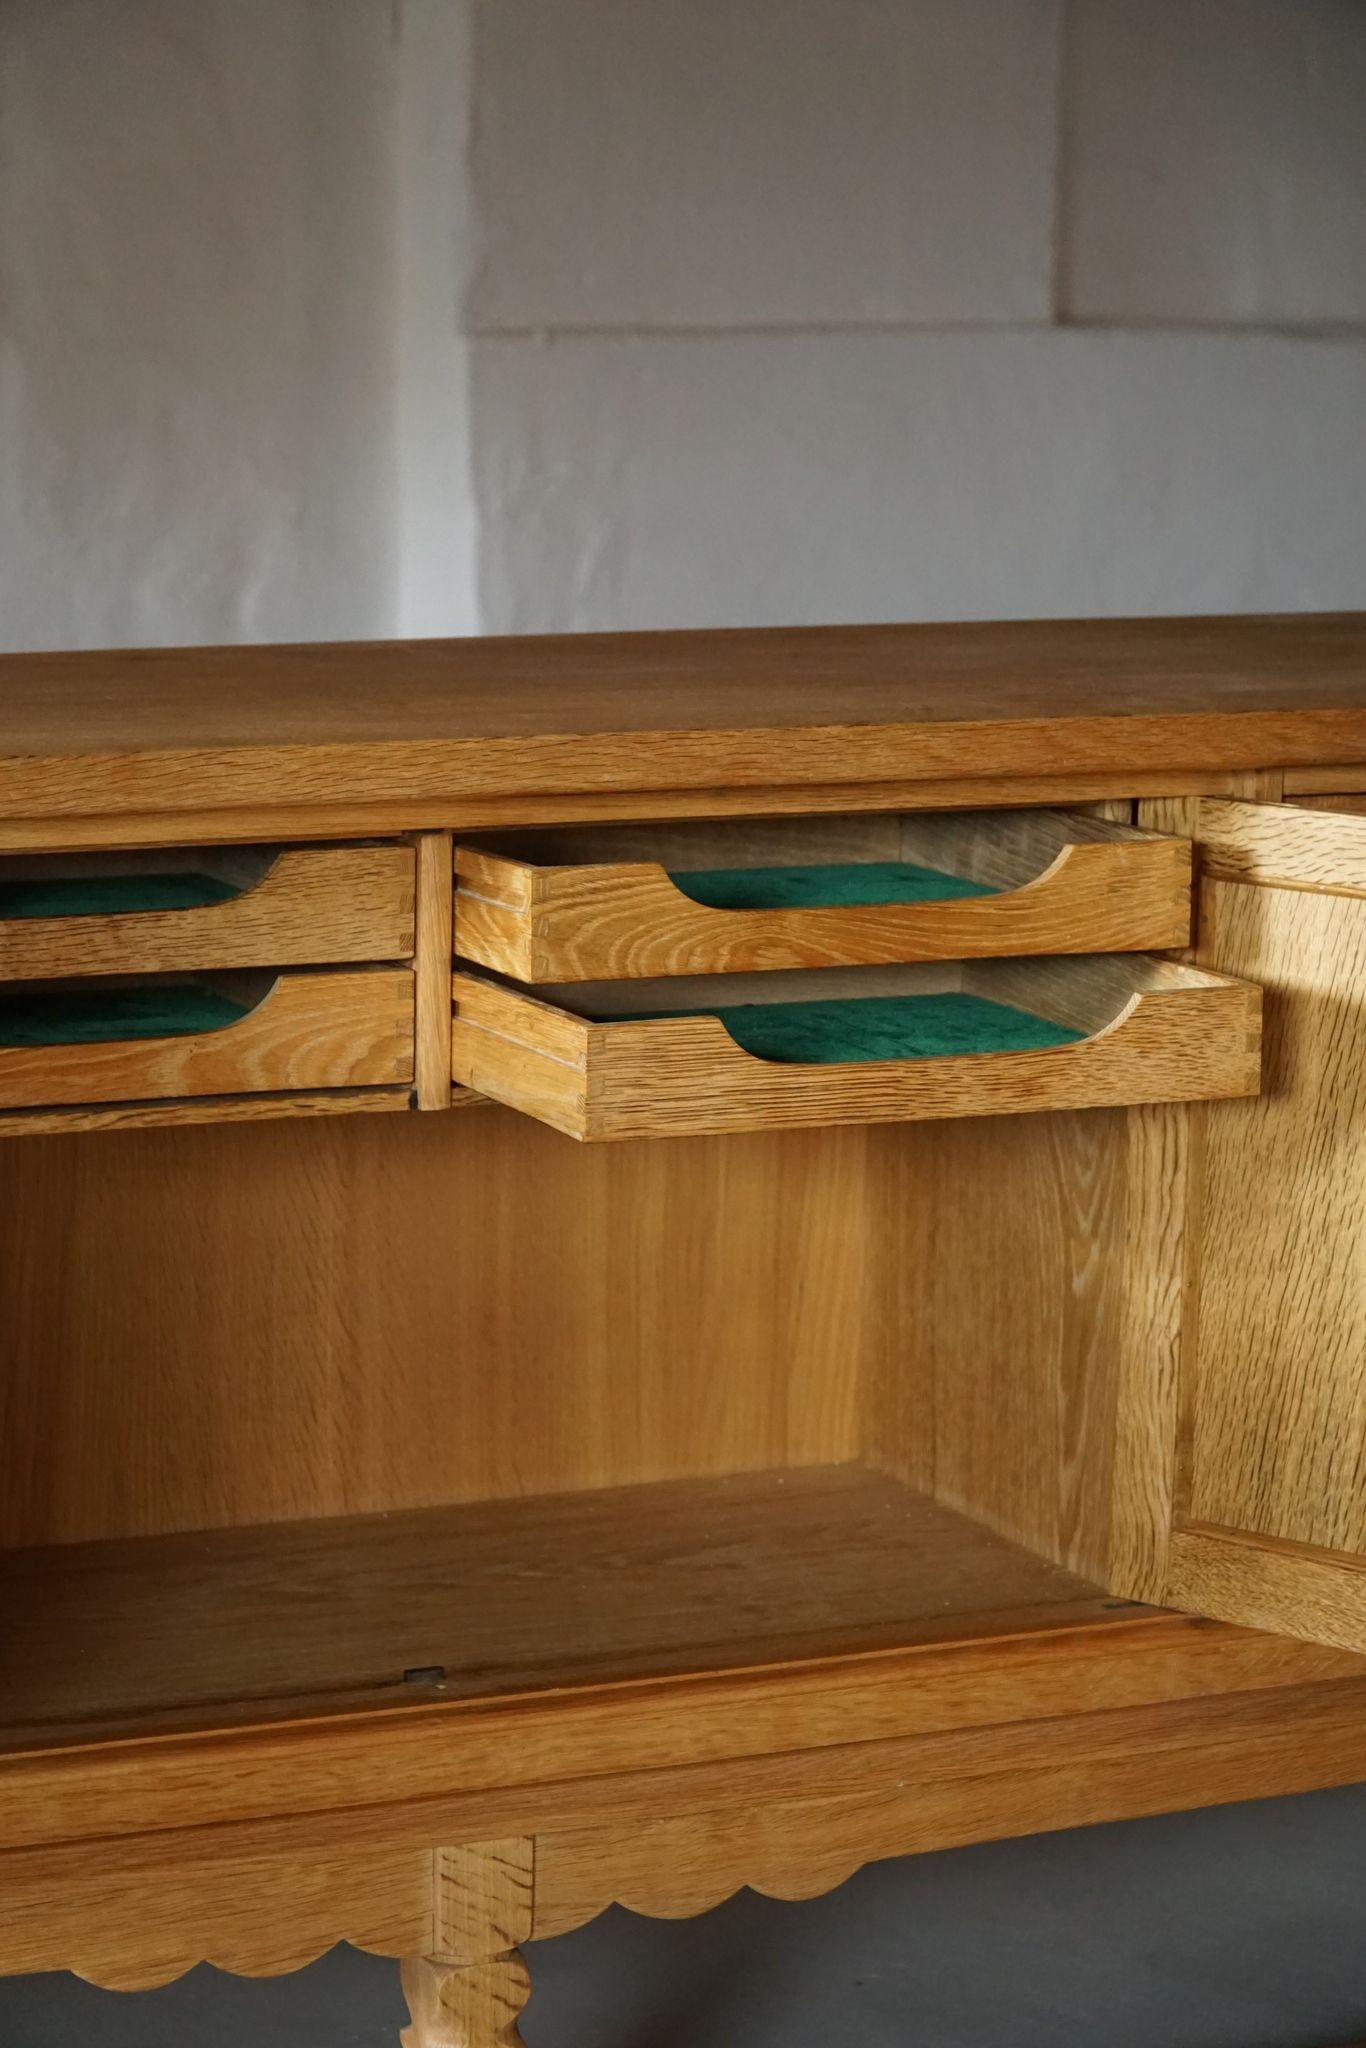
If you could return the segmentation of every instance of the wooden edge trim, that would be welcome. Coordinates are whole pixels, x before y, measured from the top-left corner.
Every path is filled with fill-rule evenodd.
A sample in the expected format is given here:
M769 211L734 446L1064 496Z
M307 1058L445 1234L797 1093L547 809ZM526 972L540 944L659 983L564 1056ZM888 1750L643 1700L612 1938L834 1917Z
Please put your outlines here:
M1206 798L1200 802L1198 824L1202 873L1209 878L1346 896L1366 896L1366 818L1342 811L1318 811L1302 804L1269 804Z
M536 1938L549 1938L585 1924L614 1903L651 1917L680 1918L709 1910L742 1888L789 1901L830 1891L868 1863L892 1857L1233 1801L1284 1786L1288 1776L1309 1790L1301 1772L1352 1771L1352 1752L1366 1757L1366 1728L1352 1735L1346 1702L1339 1704L1328 1743L1316 1743L1302 1720L1306 1703L1284 1695L1220 1699L1181 1715L1179 1732L1162 1714L1107 1716L1039 1730L1033 1742L1005 1730L994 1757L983 1751L976 1773L951 1776L906 1754L872 1752L840 1789L810 1772L807 1796L663 1813L643 1820L611 1817L567 1829L553 1824L537 1837Z
M449 984L457 1022L504 1039L522 1051L530 1051L582 1072L586 1067L594 1032L603 1028L533 994L508 989L477 974L456 971Z
M1176 1528L1171 1539L1166 1597L1173 1605L1221 1619L1354 1652L1366 1652L1366 1570L1358 1560L1201 1526Z
M242 1123L328 1115L406 1112L411 1108L411 1088L401 1084L394 1086L188 1098L179 1100L116 1103L87 1108L41 1108L0 1113L0 1137L39 1136L205 1124Z
M213 841L220 845L265 841L281 844L407 834L428 829L461 833L591 823L943 809L994 809L1025 805L1055 807L1114 800L1245 793L1250 780L1279 786L1280 770L1203 769L1171 765L1155 769L1056 772L824 782L591 791L561 787L557 790L483 795L451 789L437 794L361 795L350 799L260 798L249 806L227 804L211 813ZM60 815L32 811L0 818L0 852L70 851L169 846L204 842L205 812L146 804L108 815L91 805ZM1331 780L1313 786L1350 790L1353 769L1323 771Z
M587 1686L570 1692L418 1706L25 1751L0 1762L0 1829L11 1848L226 1823L386 1808L397 1802L481 1798L494 1803L497 1834L525 1814L534 1787L547 1779L608 1780L621 1772L754 1758L781 1751L965 1729L1355 1675L1339 1653L1241 1630L1213 1630L1182 1615L1122 1612L1079 1628L1054 1628L987 1642L959 1641L808 1663Z
M1179 1012L1193 998L1221 996L1247 1010L1251 1028L1260 1021L1262 990L1256 984L1184 962L1159 960L1158 966L1172 970L1168 986L1133 987L1110 1018L1071 1044L1020 1052L980 1052L936 1057L844 1062L793 1062L768 1059L744 1049L716 1015L621 1019L609 1015L590 1020L531 991L506 989L475 972L454 975L453 992L460 1021L577 1068L591 1066L592 1055L629 1054L645 1059L652 1054L725 1060L740 1070L836 1078L932 1069L943 1075L982 1073L1006 1063L1026 1062L1031 1068L1076 1060L1087 1048L1119 1035L1139 1018ZM1116 965L1129 957L1117 953Z
M1366 764L1357 763L1333 767L1314 767L1292 766L1285 769L1283 775L1283 790L1285 795L1341 794L1346 795L1366 792Z
M448 832L421 835L416 842L416 931L414 961L415 999L414 1106L423 1111L449 1108L452 1097L452 1008L449 990L453 956L454 893L452 835Z

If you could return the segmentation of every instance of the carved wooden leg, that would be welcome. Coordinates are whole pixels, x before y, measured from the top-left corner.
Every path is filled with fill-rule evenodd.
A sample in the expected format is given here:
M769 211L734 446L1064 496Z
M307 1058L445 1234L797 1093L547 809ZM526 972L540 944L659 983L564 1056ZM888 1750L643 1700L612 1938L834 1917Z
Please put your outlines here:
M402 2034L403 2048L516 2048L521 2039L517 2021L530 1993L529 1974L516 1946L532 1933L534 1843L519 1838L434 1852L432 1944L429 1952L402 1964L402 1981L412 2023Z

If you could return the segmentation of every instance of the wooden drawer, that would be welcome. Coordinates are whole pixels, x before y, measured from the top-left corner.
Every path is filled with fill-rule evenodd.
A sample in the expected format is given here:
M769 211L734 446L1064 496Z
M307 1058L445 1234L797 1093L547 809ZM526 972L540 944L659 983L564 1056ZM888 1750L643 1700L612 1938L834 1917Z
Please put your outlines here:
M512 845L456 848L456 953L527 983L827 967L986 957L1170 949L1190 943L1191 857L1189 843L1092 817L1045 810L1015 811L770 821L537 835Z
M183 849L156 853L0 860L0 980L400 959L414 951L415 854L410 845L395 843L301 848Z
M409 968L391 967L327 972L293 971L274 976L242 974L187 981L27 985L0 995L0 1108L8 1109L399 1084L412 1080L415 986Z
M584 1140L847 1123L915 1120L1256 1094L1259 1084L1261 991L1253 985L1151 957L1121 955L862 971L576 988L549 1002L468 972L454 975L453 1079ZM827 1057L789 1057L747 1051L733 1032L771 1047L776 1031L791 1046L822 1032L866 1037L871 1012L848 1009L861 998L881 998L889 1043L913 1016L899 998L941 997L913 1014L920 1037L930 1016L940 1043L1000 1047L914 1056ZM642 1016L659 1010L723 1010L726 1014Z

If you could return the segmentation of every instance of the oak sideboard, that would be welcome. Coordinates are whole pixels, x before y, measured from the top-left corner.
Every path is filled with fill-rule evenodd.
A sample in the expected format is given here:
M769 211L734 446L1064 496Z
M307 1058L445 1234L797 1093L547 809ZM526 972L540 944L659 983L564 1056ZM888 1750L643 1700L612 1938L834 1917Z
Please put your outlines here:
M786 1899L819 1893L874 1858L1366 1778L1366 615L775 630L4 656L0 687L0 1972L70 1970L111 1988L155 1986L205 1960L247 1975L290 1971L342 1940L402 1961L414 2048L513 2043L530 1984L520 1948L621 1902L645 1914L690 1915L746 1885Z

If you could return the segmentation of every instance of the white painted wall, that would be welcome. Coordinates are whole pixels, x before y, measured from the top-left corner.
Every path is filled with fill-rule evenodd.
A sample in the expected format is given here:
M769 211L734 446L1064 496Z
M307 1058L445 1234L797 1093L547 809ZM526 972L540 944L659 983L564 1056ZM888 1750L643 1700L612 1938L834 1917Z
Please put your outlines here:
M16 647L762 621L1366 604L1366 14L1359 0L0 0L0 644Z
M4 0L0 7L0 640L10 647L367 634L390 621L396 572L391 114L395 62L389 9L370 0Z
M483 617L491 630L898 618L1366 605L1366 8L1357 0L591 0L479 0L475 184L483 241L470 303Z

